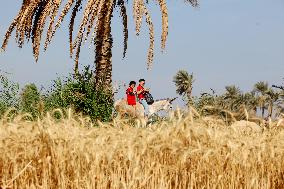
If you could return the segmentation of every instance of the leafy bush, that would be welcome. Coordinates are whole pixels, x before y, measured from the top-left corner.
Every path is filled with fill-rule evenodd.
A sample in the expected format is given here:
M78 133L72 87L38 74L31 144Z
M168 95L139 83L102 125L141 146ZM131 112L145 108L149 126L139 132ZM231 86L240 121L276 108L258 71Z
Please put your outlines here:
M34 117L40 116L39 115L39 110L40 94L35 84L27 84L23 89L21 94L21 98L20 105L21 111L28 113L29 113Z
M10 108L14 108L18 109L19 107L19 84L9 80L7 76L3 75L0 75L0 115L1 115Z
M44 98L45 110L48 111L58 108L62 108L64 109L68 107L68 104L66 99L65 98L66 94L63 94L68 90L67 87L67 83L71 83L70 82L69 80L65 81L63 81L59 78L57 78L57 79L53 81L53 84L50 91L47 92L44 96Z
M45 100L45 106L46 110L52 110L58 108L65 108L72 107L75 111L89 116L93 120L109 121L110 120L113 108L113 97L112 93L106 92L102 89L96 90L94 86L94 79L93 75L89 67L86 67L82 74L78 74L69 76L65 81L60 79L55 80L52 88L50 92L46 95Z

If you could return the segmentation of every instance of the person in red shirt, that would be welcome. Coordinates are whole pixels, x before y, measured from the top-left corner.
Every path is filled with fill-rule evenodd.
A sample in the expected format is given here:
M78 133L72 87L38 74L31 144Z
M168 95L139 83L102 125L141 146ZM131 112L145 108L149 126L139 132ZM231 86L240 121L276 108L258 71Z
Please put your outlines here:
M138 99L139 103L143 105L145 113L146 117L147 116L149 111L149 107L145 99L145 93L149 92L149 89L145 89L145 79L140 79L139 82L139 86L138 84L137 91Z
M135 81L131 81L129 84L129 86L127 90L126 89L127 101L128 105L135 106L136 104L136 93L135 89L136 83Z

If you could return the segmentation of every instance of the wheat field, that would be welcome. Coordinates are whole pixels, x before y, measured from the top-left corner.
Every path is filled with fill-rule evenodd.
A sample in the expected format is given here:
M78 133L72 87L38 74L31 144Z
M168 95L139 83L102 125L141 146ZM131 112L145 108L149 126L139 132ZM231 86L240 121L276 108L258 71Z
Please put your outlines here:
M253 130L240 130L225 125L222 121L215 119L192 119L192 116L172 115L170 120L150 125L146 128L140 128L138 120L132 127L127 120L117 119L107 124L100 123L94 128L88 119L74 114L69 109L66 118L57 121L49 114L37 121L26 121L25 115L17 116L12 119L2 118L0 122L1 153L0 160L0 188L7 188L99 188L148 188L226 188L283 188L284 180L284 131L281 127L269 129L262 129L260 133Z

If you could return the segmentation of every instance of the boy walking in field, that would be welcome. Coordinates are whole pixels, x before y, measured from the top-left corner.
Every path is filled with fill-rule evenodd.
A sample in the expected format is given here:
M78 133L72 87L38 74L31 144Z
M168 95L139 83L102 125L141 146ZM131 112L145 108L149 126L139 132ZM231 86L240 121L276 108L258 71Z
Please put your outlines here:
M133 106L137 105L136 104L136 91L135 89L136 83L135 81L131 81L129 84L129 86L127 90L126 89L127 100L127 104Z

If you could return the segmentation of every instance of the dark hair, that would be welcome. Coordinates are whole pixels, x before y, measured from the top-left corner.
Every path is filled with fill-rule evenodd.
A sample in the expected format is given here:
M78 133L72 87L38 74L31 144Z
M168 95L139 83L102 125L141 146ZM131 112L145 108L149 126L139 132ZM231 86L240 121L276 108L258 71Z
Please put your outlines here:
M130 81L129 86L134 85L132 84L136 85L136 82L134 81Z
M140 79L139 82L140 82L144 81L145 83L145 79Z

